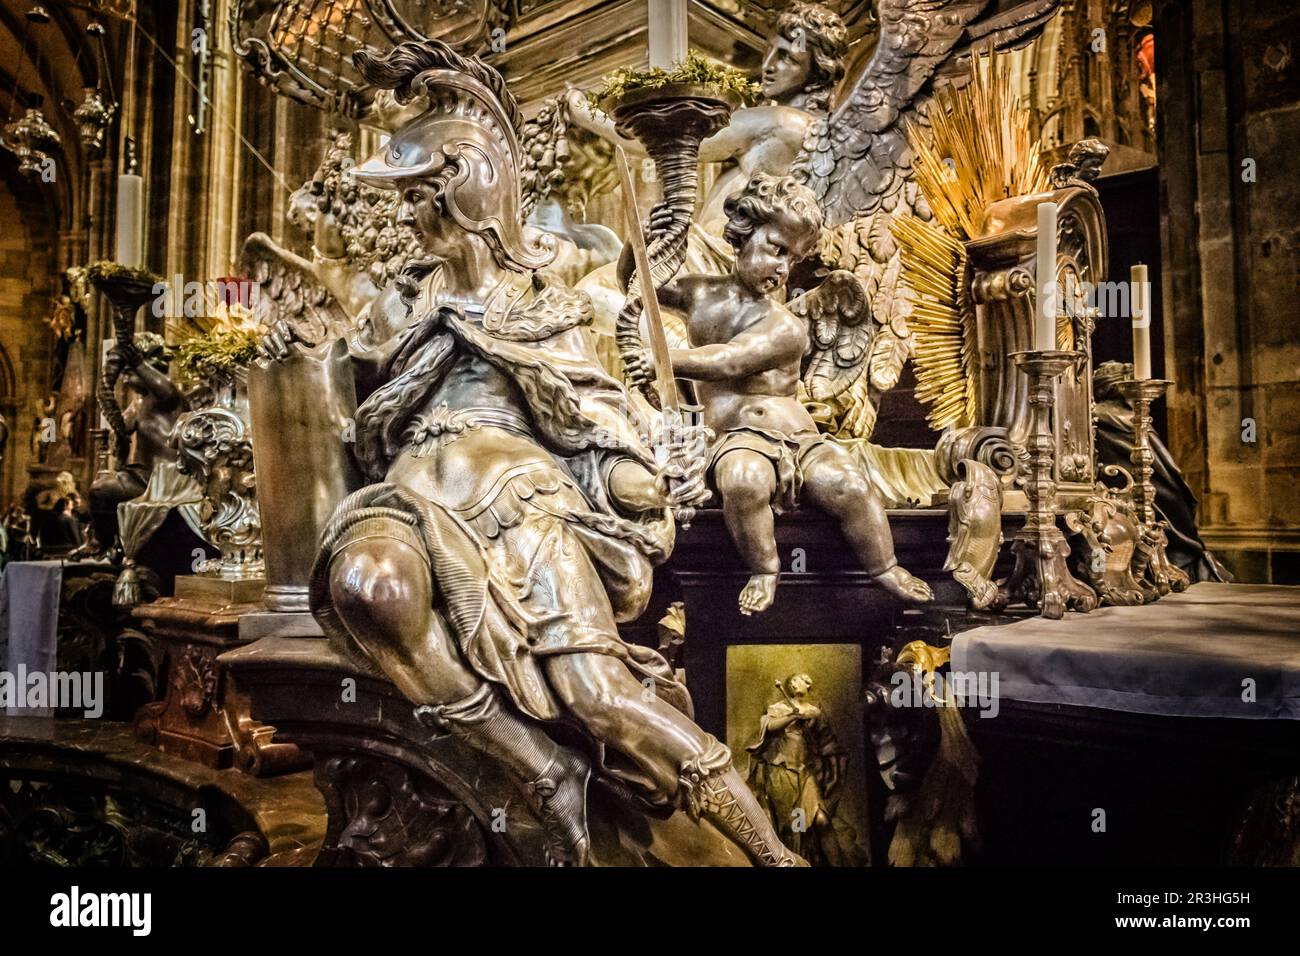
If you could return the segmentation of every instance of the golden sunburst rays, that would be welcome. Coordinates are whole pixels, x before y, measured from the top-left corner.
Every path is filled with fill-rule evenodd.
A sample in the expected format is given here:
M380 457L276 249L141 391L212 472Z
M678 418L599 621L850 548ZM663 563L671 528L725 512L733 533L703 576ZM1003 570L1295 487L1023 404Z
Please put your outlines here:
M937 89L928 109L929 127L910 122L907 129L917 184L936 219L928 224L915 217L900 218L891 227L900 248L905 280L916 293L909 323L914 335L914 366L918 384L914 395L928 408L927 419L934 430L975 424L976 414L974 317L965 294L966 254L964 241L979 235L988 206L999 200L1046 190L1048 173L1040 158L1041 146L1031 129L1032 117L1014 96L1010 63L994 51L972 58L970 81L960 89L947 86Z
M972 56L970 80L961 90L948 85L937 89L928 109L929 130L909 123L908 137L913 153L917 183L938 220L954 235L967 239L978 236L985 211L994 201L1046 190L1049 173L1040 158L1040 143L1031 129L1032 116L1013 93L1010 63L993 51L984 56Z
M891 230L899 243L902 265L915 295L909 320L914 339L914 367L917 379L915 397L927 407L927 422L937 431L975 423L975 392L968 373L974 368L974 333L969 330L962 287L966 270L966 252L963 243L941 229L911 216L895 221Z

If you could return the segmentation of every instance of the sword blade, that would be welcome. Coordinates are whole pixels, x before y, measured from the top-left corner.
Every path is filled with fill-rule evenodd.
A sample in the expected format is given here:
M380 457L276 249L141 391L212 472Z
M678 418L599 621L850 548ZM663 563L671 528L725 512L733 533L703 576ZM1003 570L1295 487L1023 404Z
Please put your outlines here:
M625 215L650 336L650 345L656 368L656 383L664 409L678 411L680 402L669 355L669 349L650 265L648 252L639 217L635 188L627 158L622 147L616 147L616 157L623 190Z

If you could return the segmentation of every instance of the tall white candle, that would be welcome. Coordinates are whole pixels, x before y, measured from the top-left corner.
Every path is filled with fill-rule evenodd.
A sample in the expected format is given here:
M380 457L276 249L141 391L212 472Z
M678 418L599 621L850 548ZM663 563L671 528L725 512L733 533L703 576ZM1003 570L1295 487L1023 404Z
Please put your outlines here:
M137 174L126 173L118 176L115 260L120 264L133 268L140 268L143 264L144 197L143 178Z
M646 0L648 20L648 66L669 69L686 58L688 47L688 0Z
M1143 380L1152 378L1150 338L1151 307L1148 268L1144 263L1131 266L1130 277L1130 299L1131 303L1134 369L1134 379Z
M1052 201L1038 204L1037 211L1036 318L1034 344L1035 350L1056 350L1056 330L1058 306L1056 263L1057 259L1057 221L1058 205Z

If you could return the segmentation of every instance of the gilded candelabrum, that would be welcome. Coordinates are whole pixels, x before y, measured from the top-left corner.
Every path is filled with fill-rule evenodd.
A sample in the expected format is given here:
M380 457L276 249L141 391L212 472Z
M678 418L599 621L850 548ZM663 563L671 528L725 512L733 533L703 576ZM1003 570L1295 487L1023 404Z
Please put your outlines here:
M1189 575L1169 562L1166 554L1167 540L1164 523L1157 516L1153 469L1155 457L1150 441L1152 427L1151 404L1164 395L1172 381L1160 379L1136 379L1118 383L1118 389L1133 408L1133 450L1130 457L1134 482L1132 491L1137 517L1143 530L1144 544L1151 550L1151 561L1147 572L1161 597L1172 591L1184 591L1190 583Z
M1012 353L1011 357L1029 380L1030 428L1027 444L1028 458L1024 487L1029 503L1025 525L1014 539L1015 567L1006 585L1011 600L1039 607L1043 617L1060 620L1067 606L1085 612L1095 608L1099 602L1096 593L1070 573L1066 561L1070 549L1057 523L1055 499L1057 485L1054 471L1056 444L1052 426L1056 381L1065 370L1083 359L1085 353L1063 350L1030 350Z

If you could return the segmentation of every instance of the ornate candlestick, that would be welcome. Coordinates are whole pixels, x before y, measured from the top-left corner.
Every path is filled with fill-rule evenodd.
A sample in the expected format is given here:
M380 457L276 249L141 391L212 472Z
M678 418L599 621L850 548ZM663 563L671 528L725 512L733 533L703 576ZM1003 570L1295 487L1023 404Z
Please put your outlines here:
M90 278L96 288L108 298L113 310L113 323L117 344L124 348L133 345L135 316L140 307L154 299L159 294L154 290L160 281L158 277L143 271L119 266L97 264L90 268ZM102 411L114 434L114 456L119 466L125 464L129 455L130 436L116 397L116 384L124 368L120 361L110 357L105 363L97 397Z
M701 141L725 126L739 100L724 92L700 85L671 83L659 87L633 90L607 105L620 135L640 141L653 161L663 188L664 202L672 211L671 224L651 234L648 249L651 275L656 289L674 277L685 260L688 234L698 191L698 166ZM634 277L629 279L629 295L616 323L616 345L625 360L640 348L640 318L644 305ZM659 409L661 396L649 384L641 389L652 406Z
M1134 481L1132 491L1137 517L1143 529L1144 545L1151 551L1151 561L1148 570L1155 587L1161 596L1173 591L1184 591L1191 581L1186 573L1168 561L1166 553L1167 539L1164 522L1157 520L1153 475L1154 453L1150 444L1152 421L1150 411L1151 403L1164 395L1172 381L1159 379L1135 379L1118 383L1118 388L1133 408L1134 447L1130 457Z
M1006 585L1011 600L1039 607L1043 617L1059 620L1068 606L1087 613L1098 605L1098 597L1091 588L1074 578L1065 563L1070 549L1056 522L1055 502L1056 482L1054 473L1055 441L1052 431L1052 414L1055 402L1055 381L1065 370L1083 357L1082 352L1057 350L1030 350L1012 353L1011 357L1029 380L1030 426L1028 472L1024 483L1029 506L1025 525L1012 542L1017 563Z

